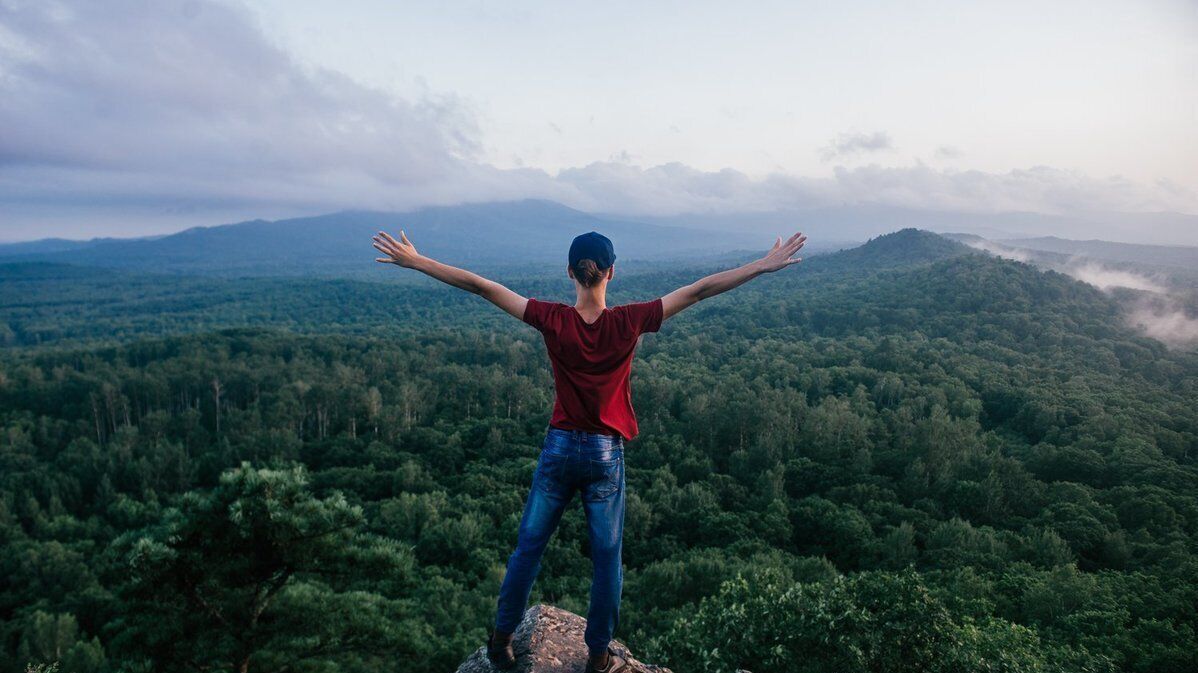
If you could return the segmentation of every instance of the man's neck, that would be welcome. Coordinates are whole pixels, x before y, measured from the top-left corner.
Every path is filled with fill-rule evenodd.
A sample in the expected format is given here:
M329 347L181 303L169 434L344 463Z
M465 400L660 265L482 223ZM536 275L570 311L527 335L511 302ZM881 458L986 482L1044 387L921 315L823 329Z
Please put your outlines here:
M580 311L603 311L606 307L606 288L598 286L593 288L584 288L580 286L576 286L576 299L575 308Z

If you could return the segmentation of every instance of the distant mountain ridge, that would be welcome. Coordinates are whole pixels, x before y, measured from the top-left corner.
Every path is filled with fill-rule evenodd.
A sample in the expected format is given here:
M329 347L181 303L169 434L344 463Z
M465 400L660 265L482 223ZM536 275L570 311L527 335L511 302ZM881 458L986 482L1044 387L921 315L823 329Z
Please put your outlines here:
M1198 247L1190 246L1166 246L1120 243L1093 239L1089 240L1072 240L1052 236L1024 239L1002 239L994 242L1011 247L1021 248L1067 255L1079 255L1108 261L1129 262L1198 268Z
M395 233L404 228L419 250L451 263L564 262L567 248L574 235L599 229L616 240L619 259L664 259L726 251L751 244L747 237L733 233L723 235L621 220L607 220L548 201L522 201L429 208L407 213L353 211L275 221L257 220L218 226L192 228L172 235L149 239L108 239L91 242L40 242L0 246L0 261L44 261L161 272L230 275L328 275L369 272L377 267L370 237L381 229Z
M1074 230L1097 234L1142 230L1160 237L1194 236L1198 229L1198 217L1176 214L1111 214L1094 220L1027 213L975 214L913 210L865 205L780 212L694 215L636 218L586 213L546 200L526 200L425 208L410 212L350 211L272 221L258 219L238 223L193 228L165 236L124 239L105 238L82 241L52 239L0 245L0 263L16 261L51 262L141 271L229 276L298 276L379 277L384 270L375 264L369 237L379 230L406 229L419 250L450 263L468 265L481 271L536 264L561 264L570 239L577 234L594 229L612 236L625 270L629 261L690 260L764 248L774 236L802 229L810 237L807 255L856 245L869 238L904 229L965 233L945 235L964 241L973 236L1057 254L1085 254L1096 259L1124 260L1178 266L1198 266L1198 248L1180 248L1035 236L1046 231Z
M1077 277L1087 282L1097 282L1106 287L1121 287L1159 292L1167 286L1182 292L1198 290L1198 246L1161 246L1119 243L1097 240L1073 240L1050 236L1027 239L988 239L971 234L952 233L944 236L988 253L1034 264L1043 269L1049 269Z
M105 237L86 240L75 240L59 238L50 238L10 243L0 243L0 257L27 256L76 251L109 242L140 240L134 238L124 239Z

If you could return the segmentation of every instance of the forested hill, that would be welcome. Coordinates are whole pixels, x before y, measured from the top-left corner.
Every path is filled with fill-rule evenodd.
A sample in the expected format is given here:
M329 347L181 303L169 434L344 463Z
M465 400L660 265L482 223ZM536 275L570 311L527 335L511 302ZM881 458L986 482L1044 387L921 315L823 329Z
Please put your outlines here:
M24 261L0 265L0 346L53 346L132 339L232 326L275 326L302 331L363 333L423 330L433 326L484 322L497 329L512 329L503 316L474 310L482 307L481 300L434 283L420 282L421 277L386 266L380 282L345 279L278 277L238 279L151 274L129 269L96 268L71 264ZM841 279L868 276L893 267L909 267L973 252L970 248L927 232L909 229L876 238L861 247L808 257L803 264L788 271L787 277L803 284L839 283ZM619 264L620 281L613 286L611 298L616 304L662 294L705 274L750 259L734 255L728 261L707 263L673 261L654 264ZM560 272L549 274L547 265L508 267L494 278L530 296L568 301L570 289Z
M523 329L475 297L434 284L404 285L348 280L284 278L226 279L165 276L63 265L24 263L0 266L0 343L10 346L43 346L129 339L233 326L274 326L306 332L371 333L387 334L420 332L445 326L478 325L504 330ZM902 331L939 329L938 335L952 331L950 318L978 310L1003 312L1023 337L1037 324L1126 335L1117 304L1093 288L1053 272L1041 272L1030 266L986 257L963 245L930 233L910 229L882 236L856 248L810 257L783 275L763 278L735 294L705 303L696 311L724 313L737 304L786 302L788 314L754 314L750 319L788 330L796 339L815 334L844 334L864 330ZM723 266L668 263L622 274L612 289L613 303L656 297ZM569 301L570 286L559 277L549 279L541 268L523 273L515 270L497 278L531 297ZM396 279L406 279L408 272L387 268Z
M841 251L835 256L837 266L856 267L862 270L868 270L898 266L912 266L971 253L969 248L957 242L930 232L912 228L908 228L871 239L863 245Z
M643 435L628 444L624 603L618 636L641 657L680 671L1076 672L1190 673L1198 663L1198 356L1134 334L1109 296L1065 276L980 254L921 232L904 230L842 253L818 256L690 309L641 340L632 389ZM119 282L85 269L63 280L37 265L4 269L1 311L15 345L0 360L0 672L54 660L76 673L213 669L443 672L452 670L484 639L552 402L552 379L539 335L472 296L393 284L323 281L187 279L124 274ZM584 519L571 509L548 550L533 598L583 615L590 581ZM691 279L703 269L666 265L642 273L617 275L615 302L648 299ZM528 295L567 300L568 282L533 275L508 279Z

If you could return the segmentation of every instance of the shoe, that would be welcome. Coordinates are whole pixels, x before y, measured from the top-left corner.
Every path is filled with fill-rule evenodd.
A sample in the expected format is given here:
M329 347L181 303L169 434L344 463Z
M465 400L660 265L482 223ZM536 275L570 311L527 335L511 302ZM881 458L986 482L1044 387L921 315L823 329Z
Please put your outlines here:
M487 655L488 659L493 666L499 669L504 670L512 668L516 663L514 652L512 645L513 639L513 634L502 634L494 631L488 639L487 646Z
M607 665L603 668L595 668L589 658L585 669L585 673L620 673L627 670L627 661L615 653L609 647Z

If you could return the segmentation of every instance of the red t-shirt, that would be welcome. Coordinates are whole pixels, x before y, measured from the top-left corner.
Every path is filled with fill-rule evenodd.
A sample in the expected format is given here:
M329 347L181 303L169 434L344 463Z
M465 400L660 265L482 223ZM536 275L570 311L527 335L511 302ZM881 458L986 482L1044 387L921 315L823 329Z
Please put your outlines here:
M550 424L558 428L621 436L629 440L636 436L638 427L632 406L629 379L635 349L641 333L658 331L663 319L662 299L608 308L591 324L586 323L574 307L566 304L529 299L523 317L524 321L542 332L554 373L556 397Z

